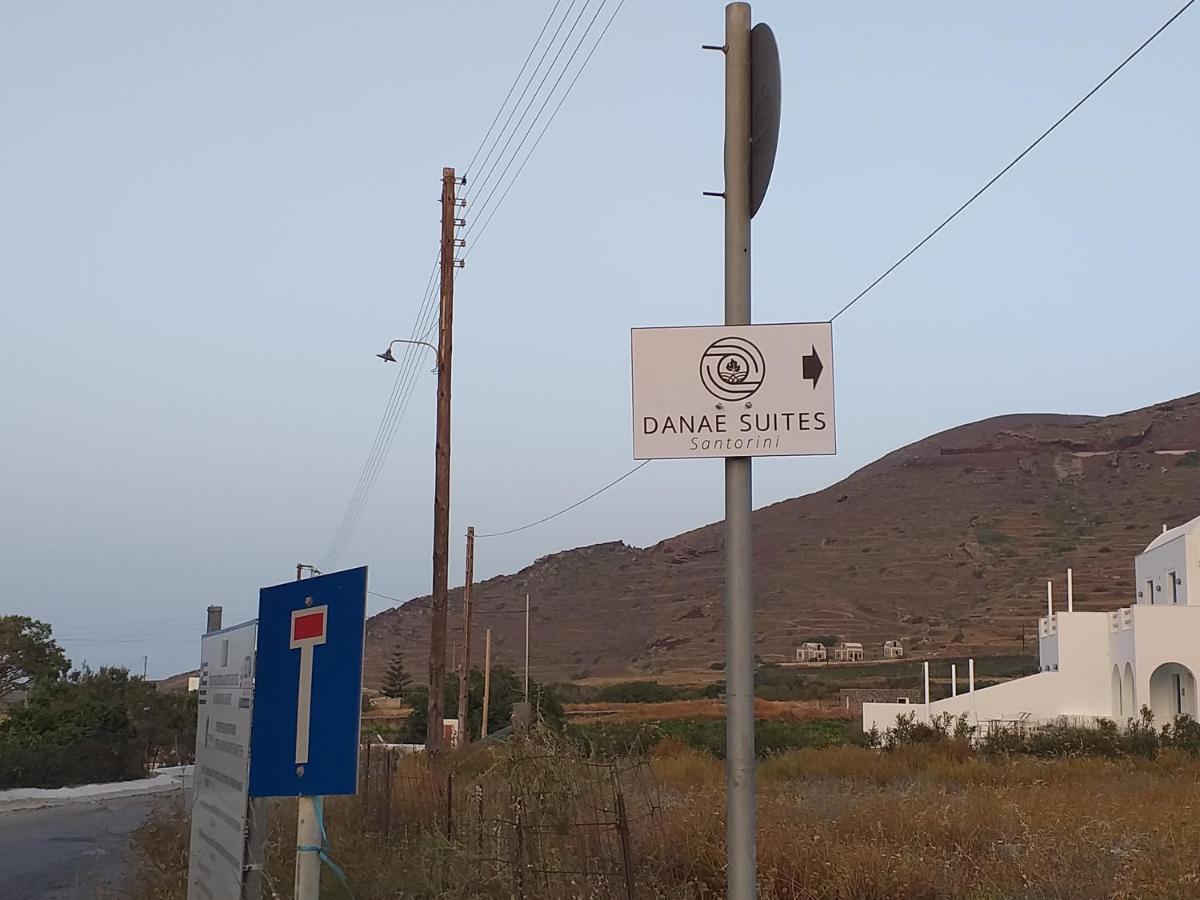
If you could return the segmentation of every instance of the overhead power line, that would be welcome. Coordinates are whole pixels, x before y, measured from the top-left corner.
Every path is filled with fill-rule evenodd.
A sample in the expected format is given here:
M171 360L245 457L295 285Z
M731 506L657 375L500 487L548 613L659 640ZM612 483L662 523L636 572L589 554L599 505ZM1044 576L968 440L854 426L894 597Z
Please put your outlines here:
M477 218L473 219L464 233L464 235L470 232L476 221L483 219L478 231L474 235L471 247L464 256L468 256L473 248L478 245L479 240L521 174L566 100L604 38L624 4L625 0L619 0L611 15L594 43L554 108L508 184L486 217L483 217L483 209L479 211ZM512 158L514 161L529 132L522 140ZM558 84L557 80L546 100L549 100ZM570 62L575 56L574 51L563 72L570 66ZM507 166L501 176L501 181L508 170ZM587 31L591 29L590 23ZM600 10L596 10L598 15Z
M421 362L426 351L422 347L406 344L399 360L399 368L387 406L378 426L375 438L337 531L321 560L319 568L329 570L336 565L353 535L387 455L399 425L406 411L421 370ZM432 289L437 268L436 260L411 332L412 339L421 339L427 335L429 320L434 317L436 306L433 302L434 293Z
M1113 78L1197 1L1189 0L1183 6L1047 129L952 213L833 315L829 321L834 321L854 305L919 250L1017 164Z
M491 146L480 165L481 168L488 166L489 161L492 161L493 154L500 141L503 137L517 110L520 106L533 82L541 68L542 64L552 48L560 33L562 28L575 5L576 0L571 0L570 4L566 10L563 16L543 51L529 78L517 99L510 110L504 124L496 134ZM496 157L491 166L483 176L474 180L486 183L486 182L494 168L496 162L503 156L504 150L501 150L500 154ZM566 41L569 39L570 31L564 38L560 47L561 53L561 46L565 46ZM550 18L553 19L553 9ZM555 9L559 6L556 2ZM503 103L500 110L503 111ZM517 129L521 123L518 122ZM507 149L507 142L504 148ZM585 9L586 5L587 0L585 0ZM540 91L541 84L538 86ZM535 93L535 97L530 100L537 98ZM536 44L534 48L536 51ZM581 16L583 11L581 10ZM557 59L557 54L555 58ZM498 112L497 119L499 114Z
M556 1L464 173L487 167L483 178L471 178L468 182L474 196L486 197L476 213L481 218L487 213L485 224L477 230L476 241L506 197L599 44L625 0L621 0L560 99L515 173L495 203L488 206L538 123L608 0L602 0L558 73L548 93L542 93L592 0L585 0L577 15L563 35L564 27L578 1L571 0L531 71L529 66L555 18L563 0ZM343 517L321 561L321 568L330 569L338 563L353 537L412 396L421 367L422 348L407 345L404 350L389 400ZM437 323L437 296L435 278L438 266L436 260L411 333L414 340L424 340ZM500 129L495 129L527 71L528 76ZM518 133L539 97L542 102L518 140ZM505 134L526 97L525 107L511 133ZM473 222L458 234L463 237L474 226ZM542 63L550 56L550 64L542 71ZM507 151L516 139L516 148L510 155ZM480 162L480 153L492 141ZM500 174L492 180L498 168Z
M323 568L332 568L337 564L353 537L413 393L420 370L419 358L424 354L423 348L409 344L401 352L399 367L388 402L357 482L337 530L321 560ZM436 323L437 296L435 279L439 260L435 258L410 336L411 340L423 340ZM520 79L558 7L556 3L518 75L475 153L477 157ZM498 141L504 129L496 135Z
M397 603L405 603L406 601L396 597L374 591L368 590L368 594L382 599Z
M647 465L652 460L645 460L640 463L611 482L578 501L549 515L524 525L506 530L488 533L476 533L476 538L487 538L504 536L527 530L547 522L575 509L625 480Z
M537 101L542 92L542 89L554 70L554 68L566 47L567 43L569 43L579 23L587 11L589 3L585 2L572 23L564 39L560 44L556 53L544 73L533 94L525 105L517 122L500 151L496 156L487 172L482 179L486 184L491 177L497 166L501 162L521 127L525 123L526 117ZM603 7L605 0L601 0L601 2L583 34L580 38L575 50L572 54L568 61L560 71L557 79L551 88L550 92L546 94L542 105L538 110L522 138L523 141L527 136L529 132L534 126L538 118L545 107L546 103L566 71L566 69L578 48L586 37L587 32ZM503 178L504 174L503 170L495 182L492 182L491 191L482 202L481 207L485 206L499 183ZM517 148L510 157L505 169L511 165L512 161L520 149L519 144ZM510 119L516 109L515 105L513 110L510 114ZM537 76L537 69L534 70L533 77ZM502 133L497 135L497 139L502 136ZM569 16L570 10L568 7L567 13ZM470 226L466 231L470 232ZM521 105L519 100L517 105ZM547 52L550 48L551 47L547 47ZM529 85L525 86L528 90ZM566 16L563 17L565 22ZM530 83L532 85L532 77Z
M556 1L529 51L516 77L510 86L506 95L480 143L463 173L464 177L468 176L473 172L473 168L480 152L486 143L510 98L526 69L544 34L560 4L561 0Z

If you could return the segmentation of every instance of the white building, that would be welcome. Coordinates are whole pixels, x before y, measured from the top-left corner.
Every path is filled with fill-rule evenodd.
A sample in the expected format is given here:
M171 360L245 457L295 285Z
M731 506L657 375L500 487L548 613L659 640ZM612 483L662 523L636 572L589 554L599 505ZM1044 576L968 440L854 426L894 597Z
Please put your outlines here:
M839 662L854 662L864 660L865 656L862 644L858 642L846 642L834 648L834 661Z
M888 640L883 643L883 659L898 659L903 658L904 652L902 643L898 640Z
M827 659L827 651L824 644L813 642L808 642L795 649L795 661L800 662L825 662Z
M928 703L928 662L925 677L925 704L867 703L863 705L863 727L892 728L898 714L915 711L927 718L964 714L985 729L992 723L1039 723L1061 718L1086 719L1110 718L1122 723L1138 716L1142 705L1149 707L1160 726L1182 712L1197 718L1197 674L1200 670L1200 517L1157 536L1135 560L1136 603L1110 612L1075 612L1069 571L1067 609L1055 611L1049 591L1047 615L1039 620L1039 673L975 691L972 664L967 693Z

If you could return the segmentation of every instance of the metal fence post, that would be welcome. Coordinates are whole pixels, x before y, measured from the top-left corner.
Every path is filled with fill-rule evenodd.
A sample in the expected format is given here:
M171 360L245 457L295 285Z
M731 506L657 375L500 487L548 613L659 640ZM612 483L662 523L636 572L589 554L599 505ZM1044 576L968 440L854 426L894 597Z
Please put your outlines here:
M482 860L484 853L484 801L483 788L482 784L475 785L475 793L478 831L477 844L477 852L480 859Z
M524 869L525 865L524 856L524 847L523 798L518 797L515 803L515 856L513 873L514 895L517 900L524 900Z
M384 831L385 837L390 837L390 827L392 799L392 751L387 749L385 757L384 816Z
M620 848L624 878L625 894L625 900L634 900L635 892L630 835L625 800L618 782L616 789L616 827Z

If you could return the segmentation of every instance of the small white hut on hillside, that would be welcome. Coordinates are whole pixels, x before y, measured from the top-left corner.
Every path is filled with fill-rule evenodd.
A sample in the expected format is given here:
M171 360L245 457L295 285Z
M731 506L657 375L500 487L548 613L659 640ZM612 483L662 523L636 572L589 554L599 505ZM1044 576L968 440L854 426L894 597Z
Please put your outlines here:
M827 651L825 645L817 642L807 642L796 648L795 657L796 662L825 662L827 659Z
M865 656L863 646L860 642L846 642L834 648L834 662L854 662L863 661Z
M1200 517L1157 536L1135 560L1136 601L1130 606L1108 612L1074 612L1070 582L1066 610L1055 611L1049 596L1047 615L1038 621L1040 673L963 693L957 696L913 706L895 703L864 703L863 727L884 730L894 725L898 714L915 711L927 719L946 713L956 716L967 714L974 723L1040 723L1064 717L1092 719L1109 718L1122 723L1137 716L1143 705L1150 708L1159 724L1183 713L1197 718L1197 677L1200 667Z

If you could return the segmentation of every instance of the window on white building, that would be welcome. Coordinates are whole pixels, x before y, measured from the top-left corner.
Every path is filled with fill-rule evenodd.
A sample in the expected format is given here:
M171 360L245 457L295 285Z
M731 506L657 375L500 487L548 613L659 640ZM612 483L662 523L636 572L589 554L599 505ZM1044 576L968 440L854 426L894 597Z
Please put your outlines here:
M1177 585L1177 580L1176 573L1172 571L1168 573L1168 594L1171 604L1175 604L1178 602Z
M1155 601L1154 592L1155 584L1153 579L1146 581L1146 592L1149 603L1153 605Z

